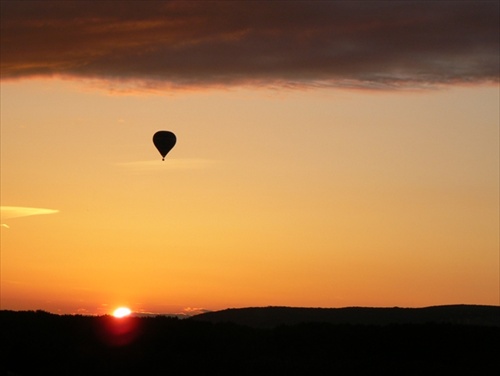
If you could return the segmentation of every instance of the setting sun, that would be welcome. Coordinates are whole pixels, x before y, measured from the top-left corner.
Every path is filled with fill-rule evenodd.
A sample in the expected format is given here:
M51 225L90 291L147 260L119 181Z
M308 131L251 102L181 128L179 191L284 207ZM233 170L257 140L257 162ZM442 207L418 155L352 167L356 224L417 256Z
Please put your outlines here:
M131 310L129 308L125 307L120 307L114 310L112 315L117 318L122 318L130 315L131 314Z

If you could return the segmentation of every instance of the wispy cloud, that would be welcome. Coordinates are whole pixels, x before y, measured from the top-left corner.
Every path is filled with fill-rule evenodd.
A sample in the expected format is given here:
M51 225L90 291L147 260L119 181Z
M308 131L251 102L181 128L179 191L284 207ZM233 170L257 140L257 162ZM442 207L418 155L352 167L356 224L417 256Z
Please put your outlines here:
M212 160L202 159L170 159L162 161L160 157L156 160L138 161L118 163L117 165L130 170L139 172L140 171L151 171L174 170L199 169L210 167L216 164L217 162Z
M58 213L58 210L41 208L24 207L10 206L0 206L0 221L2 222L1 227L10 228L10 226L4 223L3 224L4 220L9 219L21 217Z
M192 316L204 313L210 312L210 310L203 308L187 307L183 309L183 314L184 314L188 316Z
M12 79L39 76L59 76L103 80L112 88L174 88L244 85L293 87L322 86L358 87L376 89L393 89L451 84L498 82L499 62L499 1L423 1L241 2L207 2L151 1L147 2L83 1L54 2L50 1L10 1L1 3L1 79Z

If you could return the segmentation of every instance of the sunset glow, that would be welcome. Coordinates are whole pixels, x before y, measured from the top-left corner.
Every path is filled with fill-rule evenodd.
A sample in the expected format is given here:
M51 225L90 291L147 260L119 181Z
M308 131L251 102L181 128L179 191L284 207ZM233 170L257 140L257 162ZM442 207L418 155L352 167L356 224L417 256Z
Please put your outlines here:
M125 307L119 307L113 311L113 316L116 318L122 318L130 315L131 314L131 310L129 308Z
M478 1L437 2L376 1L220 2L90 2L2 1L1 22L1 260L0 287L1 309L108 315L121 303L137 312L186 314L237 307L274 306L327 307L363 306L418 307L446 304L499 304L500 192L500 120L498 2ZM164 160L153 143L153 135L161 129L175 133L176 143ZM131 310L123 306L112 313L116 317L129 315ZM118 325L134 320L113 320Z

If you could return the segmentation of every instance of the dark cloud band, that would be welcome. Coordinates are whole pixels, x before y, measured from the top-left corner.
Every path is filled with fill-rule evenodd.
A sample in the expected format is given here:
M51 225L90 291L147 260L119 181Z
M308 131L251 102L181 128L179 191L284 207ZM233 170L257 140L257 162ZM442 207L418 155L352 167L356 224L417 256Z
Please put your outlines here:
M1 3L1 79L57 75L172 86L257 85L324 85L384 88L399 87L417 87L440 84L499 82L499 1L421 2L402 1L302 2L231 2L102 1L96 2L8 1Z

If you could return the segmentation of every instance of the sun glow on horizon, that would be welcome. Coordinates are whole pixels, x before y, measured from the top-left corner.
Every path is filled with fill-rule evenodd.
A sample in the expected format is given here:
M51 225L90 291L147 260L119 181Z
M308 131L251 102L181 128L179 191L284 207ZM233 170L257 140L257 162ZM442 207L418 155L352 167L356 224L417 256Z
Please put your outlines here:
M112 315L116 318L123 318L128 316L131 314L131 310L129 308L125 307L120 307L114 310Z

